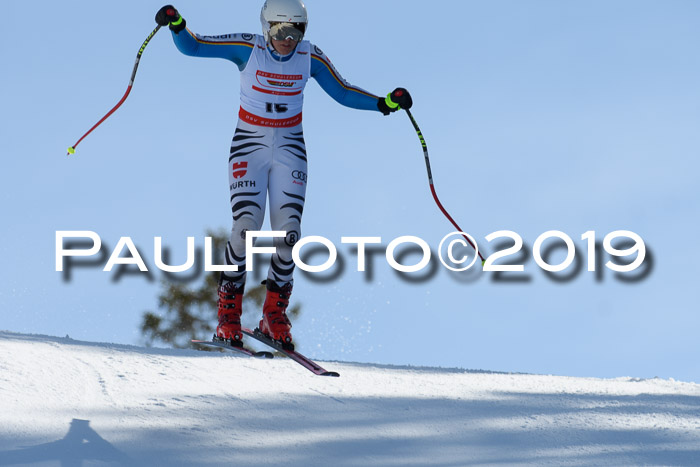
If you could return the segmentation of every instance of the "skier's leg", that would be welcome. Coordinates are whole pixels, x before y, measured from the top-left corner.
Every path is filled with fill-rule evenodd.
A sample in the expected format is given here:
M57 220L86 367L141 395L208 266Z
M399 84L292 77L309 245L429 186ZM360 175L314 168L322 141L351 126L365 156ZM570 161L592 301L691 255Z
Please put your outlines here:
M292 250L295 243L299 240L301 233L301 221L305 200L307 177L307 167L306 150L301 125L288 129L278 129L269 182L270 222L272 229L286 232L286 236L282 238L274 238L274 245L277 251L272 257L267 280L272 280L281 286L287 283L293 283L294 264L292 258Z
M250 125L240 121L233 138L229 160L229 176L230 198L233 220L233 225L225 254L226 264L238 266L238 272L227 272L223 278L226 280L240 284L245 283L246 251L246 232L260 230L263 224L267 194L268 178L271 163L272 131L268 128Z
M291 345L291 324L286 314L292 289L294 266L292 252L294 244L299 240L301 233L301 221L305 199L307 176L306 150L301 125L290 129L278 129L269 181L270 222L272 229L286 232L286 237L273 239L276 252L272 257L267 280L267 293L263 309L263 318L260 323L260 329L274 339Z
M218 337L231 340L234 345L240 345L242 337L241 325L242 301L246 275L245 268L246 250L245 234L249 230L260 230L263 224L269 170L271 159L271 134L263 128L253 126L240 122L237 128L232 143L229 161L229 179L233 225L230 238L227 244L225 256L227 265L238 265L238 272L221 273L218 290L218 324L216 333Z

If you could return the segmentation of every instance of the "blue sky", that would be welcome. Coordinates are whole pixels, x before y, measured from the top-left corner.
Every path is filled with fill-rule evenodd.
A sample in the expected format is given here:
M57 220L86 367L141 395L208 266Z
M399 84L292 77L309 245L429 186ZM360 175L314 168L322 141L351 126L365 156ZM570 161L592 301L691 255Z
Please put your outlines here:
M304 124L309 160L309 180L302 235L321 235L333 241L349 265L340 277L323 285L297 274L293 301L302 302L304 313L293 329L307 354L320 358L396 364L434 365L581 376L640 376L698 380L698 255L692 235L698 230L699 68L696 51L700 5L690 1L580 1L398 2L309 2L309 40L321 47L348 81L380 95L402 85L414 94L414 113L428 142L437 194L458 223L492 253L484 236L501 229L516 231L530 247L541 233L553 229L566 232L585 253L580 234L593 229L600 240L611 230L631 230L642 236L653 256L653 270L645 280L627 284L605 270L602 281L584 270L564 284L549 279L529 257L525 265L528 282L497 283L486 273L471 281L440 268L431 280L413 283L400 279L380 256L370 279L352 270L354 254L339 241L342 236L381 236L384 244L402 235L416 235L436 248L441 238L453 230L430 196L420 144L406 116L356 111L338 106L313 81L307 85ZM160 31L145 51L131 97L110 119L80 144L76 155L67 159L64 151L117 102L125 90L138 47L154 26L153 16L162 4L148 1L115 4L88 2L9 4L4 8L6 34L0 48L6 67L1 76L3 146L6 152L2 196L0 329L61 335L87 340L138 343L140 314L155 307L162 275L115 277L96 268L78 269L68 283L54 269L54 239L56 230L93 230L113 249L122 235L131 237L152 266L154 236L161 236L174 253L173 262L184 259L186 236L195 236L200 247L206 229L230 228L226 165L238 107L238 71L230 61L187 58L176 50L167 30ZM259 32L259 2L185 1L176 4L191 29L200 33Z

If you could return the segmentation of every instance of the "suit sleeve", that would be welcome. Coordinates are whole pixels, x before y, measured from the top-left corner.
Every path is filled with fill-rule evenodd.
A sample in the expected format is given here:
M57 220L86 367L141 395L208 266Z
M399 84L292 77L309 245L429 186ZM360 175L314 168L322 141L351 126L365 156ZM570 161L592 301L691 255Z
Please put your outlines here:
M328 58L320 49L312 44L311 65L311 75L319 84L324 91L336 101L342 105L355 109L380 111L377 106L379 97L347 82L337 71Z
M254 47L254 36L251 34L230 34L218 36L202 36L193 32L186 28L186 29L177 34L173 32L172 34L174 42L179 51L186 55L190 56L210 58L221 58L234 62L241 70L245 67Z

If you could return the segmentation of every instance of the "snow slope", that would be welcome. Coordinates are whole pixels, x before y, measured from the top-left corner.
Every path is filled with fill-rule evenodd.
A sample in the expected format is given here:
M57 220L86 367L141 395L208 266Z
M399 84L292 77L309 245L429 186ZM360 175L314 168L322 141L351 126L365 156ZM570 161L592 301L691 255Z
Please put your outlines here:
M165 350L80 342L71 339L0 332L0 465L172 465L399 466L458 466L482 464L581 465L700 465L700 385L669 380L624 378L609 380L427 368L412 368L325 362L324 367L341 372L341 378L317 377L284 358L267 361L191 350Z

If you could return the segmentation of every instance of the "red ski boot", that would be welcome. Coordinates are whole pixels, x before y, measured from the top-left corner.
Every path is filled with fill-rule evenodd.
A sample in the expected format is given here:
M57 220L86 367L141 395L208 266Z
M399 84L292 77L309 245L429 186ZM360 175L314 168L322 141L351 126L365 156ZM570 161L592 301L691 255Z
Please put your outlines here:
M259 324L259 329L274 340L278 341L291 347L292 336L290 330L292 326L286 314L286 309L288 305L292 289L291 282L281 287L271 280L266 280L267 291L266 298L263 307L263 318Z
M244 285L237 285L231 282L219 283L218 294L218 325L216 331L216 336L221 339L230 340L231 345L242 345L242 340L243 334L241 330L241 324L240 320L242 311L242 301L244 289Z

